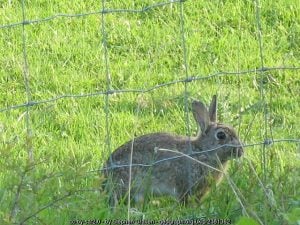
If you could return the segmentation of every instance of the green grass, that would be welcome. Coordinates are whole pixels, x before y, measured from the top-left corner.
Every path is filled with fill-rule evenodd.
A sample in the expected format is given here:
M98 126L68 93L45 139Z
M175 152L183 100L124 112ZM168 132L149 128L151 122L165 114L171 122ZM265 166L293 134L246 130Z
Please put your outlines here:
M240 75L229 75L197 80L187 83L187 93L183 82L169 85L144 93L123 93L110 95L108 106L104 95L76 98L64 98L32 106L27 117L26 107L8 110L1 110L8 107L25 103L27 99L24 81L22 25L0 29L0 151L0 224L19 224L26 219L26 224L68 224L71 219L100 219L127 218L127 205L120 205L115 213L108 209L107 195L99 190L103 180L97 171L113 150L134 136L157 131L167 131L172 133L187 134L189 122L192 135L197 131L191 116L187 122L185 111L185 99L201 99L207 103L216 92L219 100L219 120L235 126L244 142L250 144L263 142L265 138L284 139L299 139L300 99L300 70L274 70ZM184 59L183 37L181 27L180 4L176 3L154 8L144 13L113 13L104 15L104 25L99 14L72 18L64 17L25 26L25 44L29 69L30 100L38 102L69 94L76 95L107 91L107 84L104 39L107 45L110 89L147 89L160 84L185 79L187 72L189 76L203 77L222 71L246 71L262 67L258 39L257 21L254 1L234 1L187 1L183 3L186 56L186 69ZM232 163L229 173L243 197L242 201L249 216L258 223L258 218L265 224L299 224L300 192L300 163L299 142L279 142L266 147L259 145L246 147L246 159ZM265 67L298 67L300 59L300 2L295 0L280 0L275 2L263 0L260 6L260 19L262 30L262 54ZM143 212L131 212L129 217L150 220L168 219L215 218L228 218L235 224L248 224L242 216L246 216L227 181L225 180L218 188L214 188L203 204L192 203L189 207L182 207L172 199L161 199L160 205L149 204ZM102 7L100 1L26 1L25 7L26 20L36 20L60 13L72 14L99 11ZM22 13L20 1L3 1L0 5L0 25L22 22ZM158 0L130 1L115 0L106 2L105 7L111 9L139 9L159 2ZM28 151L32 147L34 155L34 163L28 162ZM104 37L101 31L103 25L106 32ZM267 115L263 112L267 106Z

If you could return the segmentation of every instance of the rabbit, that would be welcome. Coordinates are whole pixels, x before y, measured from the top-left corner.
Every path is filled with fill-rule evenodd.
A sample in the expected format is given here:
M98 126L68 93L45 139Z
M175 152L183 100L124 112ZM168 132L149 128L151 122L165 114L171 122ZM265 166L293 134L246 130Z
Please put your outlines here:
M224 174L222 170L227 167L228 161L233 158L238 158L242 156L244 152L241 142L235 130L230 126L217 122L217 98L214 94L208 110L201 101L192 101L192 112L198 126L198 134L194 137L180 136L167 133L153 133L140 136L129 141L116 149L107 160L106 165L105 176L110 179L110 188L113 192L114 202L118 201L127 196L129 191L131 200L136 203L141 203L151 196L171 196L176 198L180 202L188 202L189 195L195 195L199 202L208 193L211 185L220 182ZM130 191L129 188L129 180L131 176Z

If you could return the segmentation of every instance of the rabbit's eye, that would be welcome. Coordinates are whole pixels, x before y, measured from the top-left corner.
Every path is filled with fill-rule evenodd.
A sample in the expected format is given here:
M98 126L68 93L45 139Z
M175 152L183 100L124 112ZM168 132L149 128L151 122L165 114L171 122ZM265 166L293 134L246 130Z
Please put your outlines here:
M216 134L217 139L220 140L225 140L226 139L226 135L224 131L218 131Z

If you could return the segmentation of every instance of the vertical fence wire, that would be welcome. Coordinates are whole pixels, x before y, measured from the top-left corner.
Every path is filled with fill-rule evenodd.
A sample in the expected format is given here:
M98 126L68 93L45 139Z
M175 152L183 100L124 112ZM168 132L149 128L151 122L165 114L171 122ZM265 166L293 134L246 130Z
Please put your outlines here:
M182 0L180 3L180 30L181 44L183 52L183 63L184 67L185 79L188 80L189 78L189 74L188 70L189 70L188 64L187 53L186 39L185 34L185 28L184 7L184 3ZM190 124L188 101L189 97L188 88L188 82L184 82L184 105L186 128L186 134L189 138L190 139L191 135ZM190 163L187 164L188 169L187 167L188 175L187 173L188 179L188 186L189 194L192 194L192 190L193 182L191 176L192 168ZM188 145L188 153L191 154L192 152L192 148L191 141L189 140Z
M26 11L25 0L22 0L21 4L22 16L22 45L23 67L23 75L25 91L26 98L25 119L25 126L26 132L25 143L25 147L27 151L28 157L28 162L26 166L22 172L21 176L14 198L10 213L10 219L13 221L19 212L20 210L20 201L22 189L27 175L27 171L30 166L34 163L34 157L32 143L32 131L30 121L30 110L31 94L29 80L29 69L27 53L26 42L26 28L25 30L26 22Z
M241 66L240 58L241 46L240 39L242 39L241 31L242 33L241 24L241 20L242 14L240 9L239 11L239 15L238 30L240 35L239 40L237 43L237 50L238 48L237 55L237 68L236 68L239 73L241 70L240 66ZM238 79L238 101L239 107L238 105L239 110L238 125L237 132L238 130L238 136L240 136L241 126L242 120L241 105L241 79L240 77L236 78Z
M106 5L106 0L101 0L102 7L101 20L101 26L102 44L102 48L104 52L103 54L105 65L106 86L105 101L104 111L105 113L105 125L106 135L105 139L106 147L109 153L111 153L111 145L110 124L110 119L109 100L111 88L111 80L109 63L109 59L107 41L106 23L105 19L106 11L105 3ZM111 167L113 164L112 157L110 156L110 161Z
M259 87L261 103L260 106L263 110L264 123L262 123L262 127L263 135L264 140L267 140L268 136L267 129L267 125L268 121L267 114L268 108L267 110L266 95L265 97L266 93L264 82L265 84L265 80L264 61L263 42L263 38L261 22L261 17L260 19L261 11L260 13L261 4L259 0L255 0L255 14L257 30L257 35L259 48L259 52L260 66L263 69L258 72L259 74ZM266 182L267 176L266 172L267 168L266 169L267 164L266 149L266 145L262 145L262 156L261 165L263 174L263 178L264 182Z
M262 107L263 111L263 118L262 129L263 133L264 143L261 147L262 150L261 165L263 176L263 181L265 184L269 181L267 179L268 169L268 162L267 151L266 146L271 143L269 143L268 134L268 121L270 106L268 106L266 95L267 95L269 91L268 89L267 72L264 71L265 65L264 53L263 44L263 31L261 21L261 3L259 0L255 0L255 11L256 19L257 33L259 49L260 66L262 70L260 71L259 72L259 80L260 78L259 85L260 96L261 102L260 107ZM268 195L264 200L265 207L268 207L269 202ZM264 223L267 224L268 222L267 216L265 212L263 216L264 220Z
M34 156L32 144L32 132L30 122L30 111L31 95L29 79L29 69L27 53L26 42L26 27L25 29L26 23L26 11L25 0L22 0L22 18L23 22L22 27L22 44L23 64L23 71L24 83L26 95L26 99L27 103L25 115L26 131L26 146L28 154L28 158L30 163L33 163L34 159Z

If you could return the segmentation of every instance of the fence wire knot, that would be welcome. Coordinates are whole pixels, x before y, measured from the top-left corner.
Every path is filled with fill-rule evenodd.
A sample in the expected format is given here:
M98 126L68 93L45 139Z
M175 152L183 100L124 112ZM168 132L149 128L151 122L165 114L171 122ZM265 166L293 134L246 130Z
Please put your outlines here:
M23 26L24 25L27 25L31 23L30 21L26 20L22 21Z
M196 78L192 77L187 77L185 80L185 82L191 82Z
M33 106L39 103L32 101L28 101L25 105L29 107Z
M115 93L115 91L113 90L108 90L104 93L107 95L111 95Z
M265 145L269 145L273 144L273 140L271 139L265 139L263 144Z

